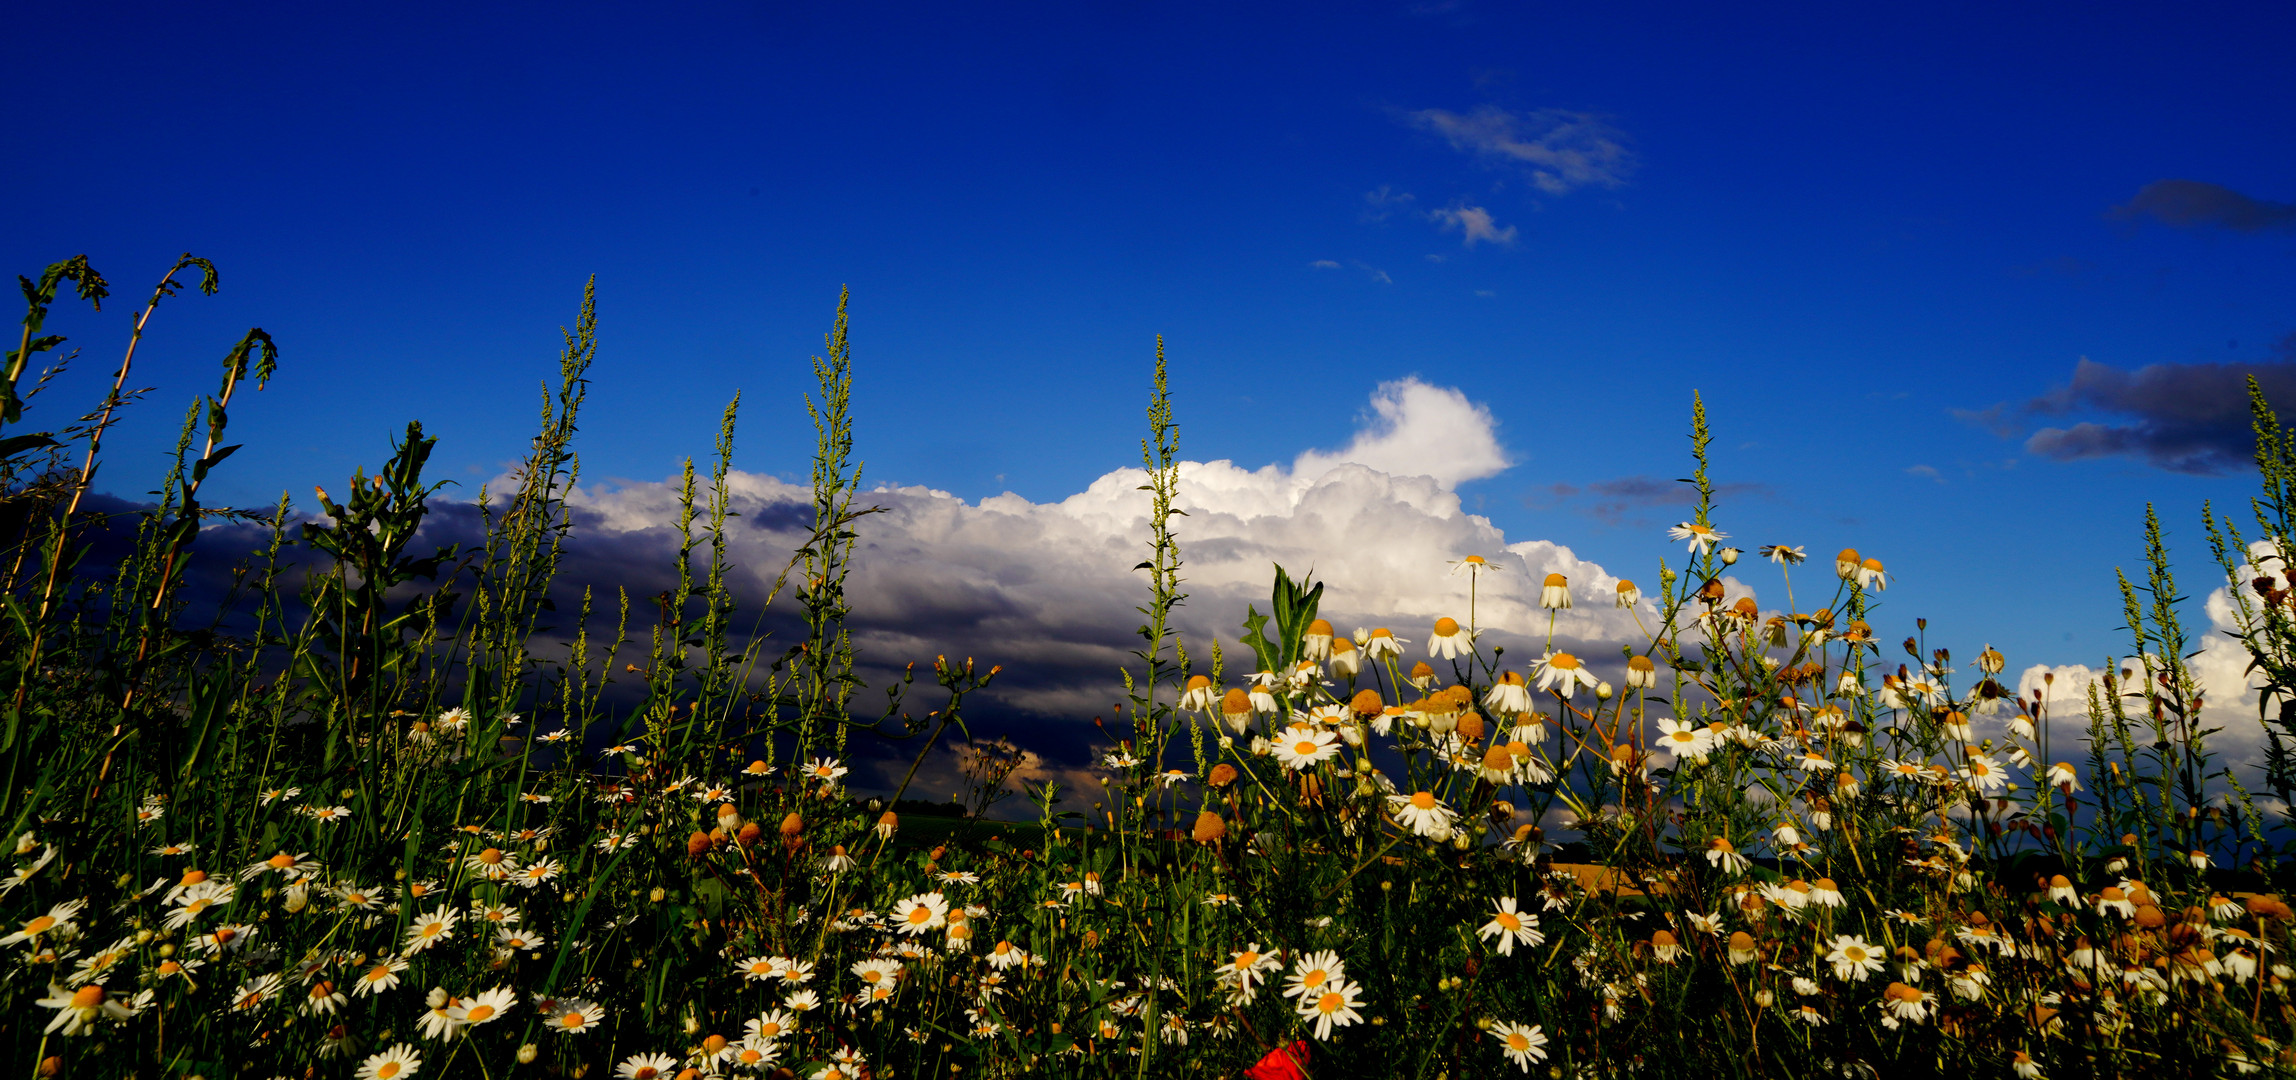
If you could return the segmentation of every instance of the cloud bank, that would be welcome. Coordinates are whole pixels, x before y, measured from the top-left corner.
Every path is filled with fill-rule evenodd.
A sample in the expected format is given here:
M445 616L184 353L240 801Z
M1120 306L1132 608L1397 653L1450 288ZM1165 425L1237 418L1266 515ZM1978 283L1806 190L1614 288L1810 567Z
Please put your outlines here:
M2025 440L2027 452L2061 462L2111 456L2130 456L2167 471L2207 475L2245 468L2253 459L2254 444L2245 379L2254 374L2269 401L2285 415L2296 406L2296 335L2280 344L2283 359L2247 364L2155 364L2129 371L2081 358L2070 382L2023 404L2026 415L2045 416L2091 411L2115 414L2116 420L2044 427ZM1998 425L1998 413L1969 413L1963 418Z

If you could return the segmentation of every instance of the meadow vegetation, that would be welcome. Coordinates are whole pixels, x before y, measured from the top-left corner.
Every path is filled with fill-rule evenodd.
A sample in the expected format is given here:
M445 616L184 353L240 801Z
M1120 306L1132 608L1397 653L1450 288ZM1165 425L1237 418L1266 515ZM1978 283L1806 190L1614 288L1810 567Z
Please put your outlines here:
M2296 599L2283 561L2296 509L2296 443L2257 398L2261 488L2249 530L2203 512L2258 685L2265 763L2220 760L2159 522L2147 515L2144 572L2121 582L2132 648L2071 718L2001 682L2009 660L1989 647L1957 655L1880 611L1890 577L1878 558L1732 547L1706 471L1707 417L1693 409L1694 507L1647 580L1596 598L1556 574L1544 582L1544 654L1517 658L1485 643L1472 598L1490 563L1462 551L1454 616L1351 633L1318 616L1323 587L1275 568L1269 603L1244 611L1230 649L1179 637L1178 432L1159 343L1148 422L1139 642L1088 791L1014 785L1015 746L972 737L967 702L999 673L988 658L923 657L892 687L863 686L845 616L855 539L871 526L851 429L852 366L841 299L806 404L817 435L809 529L765 600L795 632L765 635L729 588L726 548L737 397L704 464L684 468L673 591L634 599L611 582L560 582L597 321L586 292L522 467L479 497L484 542L463 550L414 546L440 485L424 472L435 439L411 423L381 465L318 497L318 514L208 506L202 485L233 456L228 420L291 361L258 329L227 348L217 390L194 404L155 502L121 514L90 509L105 433L135 401L135 343L157 311L217 286L214 267L186 255L142 306L108 394L85 415L43 428L37 398L65 356L42 325L53 305L111 300L84 257L24 280L25 328L0 382L0 844L0 1043L10 1068L62 1077L859 1077L2166 1076L2296 1071L2286 810L2296 787ZM1648 632L1616 657L1575 657L1552 646L1576 605L1633 607ZM857 740L906 740L907 775L889 803L846 791ZM898 800L935 749L958 751L973 785L962 808ZM1767 610L1723 582L1767 563L1801 606ZM269 542L243 553L198 542L221 519L258 525ZM194 560L233 563L221 593L190 587Z

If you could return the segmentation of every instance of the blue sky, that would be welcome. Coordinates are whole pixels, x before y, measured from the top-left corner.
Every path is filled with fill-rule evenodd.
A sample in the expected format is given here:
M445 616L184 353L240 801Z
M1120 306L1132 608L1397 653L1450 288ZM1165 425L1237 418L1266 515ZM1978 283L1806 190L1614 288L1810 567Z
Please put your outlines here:
M853 287L861 451L873 480L1055 502L1135 458L1154 334L1167 336L1187 457L1256 467L1348 443L1380 383L1411 375L1485 405L1513 467L1457 489L1512 540L1550 539L1622 575L1645 578L1679 509L1647 494L1682 474L1690 391L1710 403L1727 528L1743 542L1861 547L1900 574L1889 611L1970 653L1990 639L2021 663L2093 661L2121 641L2110 569L2138 558L2143 504L2159 502L2196 597L2211 583L2195 515L2203 498L2241 507L2252 481L2220 455L2225 364L2296 380L2296 69L2284 55L2296 17L2284 4L1863 7L1457 3L1360 5L780 5L660 11L555 5L406 8L46 6L19 17L18 165L0 178L13 214L0 244L18 273L83 250L116 284L116 304L50 321L91 352L47 407L78 407L114 360L133 298L181 250L217 260L224 292L163 307L133 382L160 387L118 434L105 482L133 496L237 332L261 324L282 344L281 378L233 416L245 450L211 482L220 498L258 504L375 462L407 418L439 435L438 470L474 486L519 453L584 277L598 275L603 344L583 437L587 475L656 481L708 447L717 412L738 387L748 403L737 465L797 477L810 441L798 400L840 284Z

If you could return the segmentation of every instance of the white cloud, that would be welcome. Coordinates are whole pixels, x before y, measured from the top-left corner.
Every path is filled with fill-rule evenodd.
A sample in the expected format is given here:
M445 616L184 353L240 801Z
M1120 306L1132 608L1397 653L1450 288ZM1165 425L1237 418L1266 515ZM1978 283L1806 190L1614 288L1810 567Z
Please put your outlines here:
M1294 460L1293 474L1311 479L1342 463L1353 463L1398 476L1427 475L1446 488L1495 475L1512 464L1496 436L1496 424L1487 407L1471 401L1456 388L1434 386L1412 377L1382 384L1372 395L1369 421L1345 448L1334 452L1309 450Z
M1462 205L1430 211L1429 218L1442 224L1445 231L1457 230L1463 234L1465 247L1472 248L1479 242L1488 242L1503 246L1512 246L1519 234L1515 226L1498 227L1491 213L1484 207Z
M1378 388L1365 424L1342 450L1301 454L1293 464L1248 469L1228 461L1182 463L1177 503L1187 599L1178 616L1192 655L1207 662L1212 637L1221 639L1232 671L1250 662L1236 641L1247 603L1265 608L1274 565L1327 583L1322 612L1342 627L1390 625L1422 655L1429 626L1440 616L1466 617L1468 579L1453 575L1450 561L1480 553L1500 568L1479 583L1476 618L1516 665L1536 654L1548 620L1537 604L1540 582L1550 571L1567 574L1582 603L1559 621L1558 645L1605 659L1635 633L1632 615L1611 605L1616 578L1559 544L1510 540L1486 518L1466 512L1452 486L1507 467L1488 411L1455 390L1407 379ZM863 519L850 593L857 647L877 675L943 653L1006 666L986 701L1060 722L1030 728L1019 740L1053 758L1070 758L1095 732L1082 723L1122 695L1117 669L1129 661L1146 581L1134 571L1147 539L1145 472L1128 467L1111 471L1067 499L1040 503L1009 493L969 503L949 493L914 486L882 487L861 497L887 511ZM676 494L670 484L648 483L583 493L569 576L619 583L657 562L670 569ZM740 594L759 596L801 536L806 489L768 476L737 472L728 479L740 514L729 538ZM629 583L632 596L651 595L661 584L643 579Z
M1554 109L1535 110L1519 114L1485 104L1464 115L1436 108L1406 113L1411 124L1443 136L1453 147L1501 162L1525 167L1534 185L1543 191L1558 195L1585 186L1619 187L1636 167L1635 157L1625 144L1625 137L1594 114Z
M1336 261L1327 259L1314 260L1310 265L1312 269L1338 269L1342 268L1342 264Z

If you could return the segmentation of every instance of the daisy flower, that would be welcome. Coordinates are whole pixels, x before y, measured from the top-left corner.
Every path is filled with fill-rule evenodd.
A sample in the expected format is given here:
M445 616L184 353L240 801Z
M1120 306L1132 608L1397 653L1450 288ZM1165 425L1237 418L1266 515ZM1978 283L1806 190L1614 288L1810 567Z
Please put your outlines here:
M834 758L821 758L808 763L803 770L803 775L812 780L827 785L834 785L850 771Z
M1019 965L1026 965L1030 959L1029 954L1008 940L1000 940L992 947L987 956L987 960L993 969L1004 970Z
M1189 680L1179 702L1179 707L1183 709L1210 712L1218 700L1219 692L1208 675L1194 675Z
M674 1075L680 1067L677 1058L664 1054L635 1054L625 1059L616 1067L614 1075L619 1080L655 1080Z
M949 907L943 893L930 892L912 896L896 902L893 909L894 920L900 933L915 936L943 927L946 923Z
M1540 606L1548 610L1566 610L1571 608L1572 600L1567 577L1559 573L1549 573L1544 580L1541 591Z
M73 900L52 906L49 911L22 924L18 930L0 939L0 945L12 944L50 935L57 937L69 937L77 933L78 927L74 919L86 906L86 900Z
M233 1011L247 1012L255 1010L278 994L284 985L284 977L277 973L270 973L244 982L233 990L228 1007Z
M1551 690L1567 700L1577 688L1593 689L1600 681L1576 657L1568 653L1548 653L1537 662L1538 679L1537 688L1543 692Z
M379 957L352 982L352 993L357 996L382 993L395 988L400 983L399 974L407 969L409 962L398 956Z
M506 925L497 926L494 942L495 950L504 955L524 951L530 952L546 947L548 943L546 936Z
M1715 742L1706 726L1665 718L1656 721L1660 733L1657 739L1657 747L1671 752L1679 758L1695 762L1704 760L1710 753Z
M855 962L850 970L865 986L871 988L892 986L903 970L902 965L894 960L883 958L874 958Z
M1400 658L1402 654L1402 645L1408 643L1403 639L1397 638L1390 629L1383 627L1370 630L1362 642L1364 651L1369 658L1375 661Z
M1273 753L1280 763L1293 770L1304 771L1337 756L1339 752L1339 737L1332 732L1301 727L1286 729L1273 744Z
M560 1034L573 1035L587 1032L601 1025L606 1017L606 1011L602 1005L576 999L559 999L552 1002L544 1022L545 1027Z
M45 1027L44 1033L53 1033L61 1029L65 1036L79 1035L100 1017L108 1015L116 1020L133 1016L133 1010L108 996L101 985L89 984L74 990L51 983L46 997L36 1000L37 1005L56 1009L57 1013Z
M464 857L463 864L468 871L492 881L507 880L517 869L518 863L515 857L495 847L488 847Z
M1283 996L1306 999L1305 995L1321 991L1327 984L1345 981L1344 964L1333 951L1326 950L1306 954L1298 958L1287 978Z
M354 1080L402 1080L413 1075L420 1069L422 1058L413 1045L401 1042L396 1044L387 1050L367 1057L356 1072Z
M1715 543L1729 535L1714 529L1707 525L1689 522L1682 522L1668 529L1669 538L1678 541L1687 541L1687 550L1704 555Z
M546 858L526 865L518 870L513 879L514 884L520 887L530 889L538 888L557 877L563 868L557 860Z
M1533 702L1522 674L1511 671L1501 673L1496 683L1487 690L1483 698L1484 703L1500 716L1511 716L1530 711Z
M1447 839L1451 834L1455 813L1430 792L1421 791L1408 795L1388 795L1391 814L1398 822L1421 836L1438 840Z
M1438 619L1434 625L1429 642L1429 655L1433 658L1453 659L1470 653L1472 649L1472 636L1454 619L1446 616Z
M1864 982L1870 975L1883 971L1884 963L1881 951L1860 937L1853 935L1838 935L1831 942L1825 961L1831 964L1838 980Z
M1548 1041L1539 1025L1526 1025L1509 1022L1497 1022L1490 1027L1489 1034L1500 1042L1503 1055L1527 1073L1533 1062L1543 1061L1548 1057L1544 1047Z
M450 906L442 906L417 918L408 927L403 952L410 956L423 951L440 942L451 938L453 929L460 919L460 912Z
M1318 1040L1329 1039L1333 1026L1348 1026L1361 1021L1362 1017L1355 1008L1360 1002L1361 989L1358 984L1335 979L1318 991L1302 997L1298 1006L1299 1015L1313 1021Z
M1478 937L1494 938L1500 955L1510 955L1517 943L1535 947L1544 942L1544 936L1537 928L1539 919L1535 913L1518 910L1516 897L1499 897L1492 919L1477 930Z
M1215 968L1214 973L1218 984L1233 988L1239 1001L1244 1004L1250 1004L1255 994L1255 984L1261 975L1280 967L1276 958L1260 951L1257 942L1247 944L1245 949L1232 953L1230 961Z
M795 1014L786 1010L771 1010L761 1013L758 1017L746 1022L745 1029L747 1039L754 1042L771 1043L790 1035L798 1029L798 1022Z

